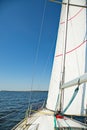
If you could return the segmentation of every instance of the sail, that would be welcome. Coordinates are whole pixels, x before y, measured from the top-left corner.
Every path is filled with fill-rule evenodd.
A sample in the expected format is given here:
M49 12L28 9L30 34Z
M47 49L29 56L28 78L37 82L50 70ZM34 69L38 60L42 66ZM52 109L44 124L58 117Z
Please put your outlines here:
M67 40L65 66L65 82L67 82L76 78L82 75L86 72L87 72L87 57L86 59L87 53L87 34L86 29L87 31L86 22L86 8L84 7L80 7L86 5L86 0L70 0L69 3L68 21L67 34ZM50 84L49 89L48 97L47 101L47 105L46 107L51 110L55 111L56 105L58 105L57 103L59 91L60 82L62 74L62 68L63 60L62 62L63 57L64 43L65 43L64 38L65 40L65 25L67 5L62 5L61 15L60 20L60 24L58 32L58 36L57 41L55 53L53 66ZM70 106L67 110L65 114L76 115L80 115L85 114L86 105L87 101L87 93L86 84L81 84L83 85L79 86L79 90L77 95L74 100ZM63 109L66 108L67 104L68 104L70 99L71 99L75 89L77 86L74 87L65 89L64 90L64 100ZM67 4L68 0L67 0L62 1ZM71 6L73 5L81 5L81 6Z

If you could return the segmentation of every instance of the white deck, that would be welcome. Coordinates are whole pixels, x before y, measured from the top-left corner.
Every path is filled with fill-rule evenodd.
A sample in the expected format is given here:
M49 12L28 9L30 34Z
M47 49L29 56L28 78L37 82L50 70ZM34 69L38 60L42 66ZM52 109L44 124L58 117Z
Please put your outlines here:
M26 120L23 121L13 128L12 130L54 130L55 125L54 124L54 117L53 112L46 110L43 110L39 111L31 116L31 117ZM65 117L64 119L58 119L56 120L56 124L57 128L61 128L60 129L62 128L62 130L69 130L67 129L72 128L72 130L87 130L87 126L85 126L68 118Z

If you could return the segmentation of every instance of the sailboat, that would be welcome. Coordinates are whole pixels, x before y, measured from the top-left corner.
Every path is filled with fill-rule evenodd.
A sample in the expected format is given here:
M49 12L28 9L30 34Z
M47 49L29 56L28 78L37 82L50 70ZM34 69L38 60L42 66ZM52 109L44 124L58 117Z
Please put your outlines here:
M46 107L40 110L39 110L35 113L28 116L13 128L12 130L64 130L87 130L87 78L87 28L87 1L85 0L64 0L61 2L56 1L52 0L52 1L57 3L62 4L61 14L60 18L60 22L58 31L58 35L57 39L55 52L53 65L50 83L49 88L48 96L46 104ZM73 116L84 117L85 117L85 122L83 123L72 118Z

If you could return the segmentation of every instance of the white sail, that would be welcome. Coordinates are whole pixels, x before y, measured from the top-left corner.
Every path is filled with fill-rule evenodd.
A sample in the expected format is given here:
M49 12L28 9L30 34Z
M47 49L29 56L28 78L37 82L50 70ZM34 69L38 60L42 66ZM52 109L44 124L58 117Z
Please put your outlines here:
M86 29L86 8L81 7L77 6L71 6L70 4L69 9L68 18L67 38L67 47L66 54L65 73L65 82L67 82L76 78L79 76L83 75L87 70L86 65L87 64L86 57L87 50L86 49L87 38ZM62 57L64 46L65 27L66 11L66 5L62 5L62 9L61 13L60 24L58 34L58 36L56 48L54 60L52 74L50 84L48 97L47 104L47 108L53 110L55 110L57 100L59 91L59 86L61 78L62 72L62 67L61 69L62 63ZM79 87L79 91L75 99L67 110L65 114L76 115L80 115L85 113L86 105L87 101L87 93L86 84L84 84L83 87ZM76 88L68 88L64 90L64 107L63 107L64 109L67 105L72 96L75 89ZM68 3L72 4L85 6L86 4L86 0L70 0L70 2ZM62 1L65 3L67 3L67 0Z

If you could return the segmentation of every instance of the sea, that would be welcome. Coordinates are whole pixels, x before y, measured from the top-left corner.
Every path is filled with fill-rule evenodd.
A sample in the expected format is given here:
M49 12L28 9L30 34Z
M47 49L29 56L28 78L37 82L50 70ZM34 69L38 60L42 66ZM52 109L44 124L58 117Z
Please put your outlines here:
M34 110L35 108L35 110L39 108L36 108L35 106L39 106L42 107L39 105L43 105L43 102L45 102L47 98L47 93L49 92L45 91L34 91L30 92L30 91L25 92L21 91L23 92L6 91L0 91L0 130L10 130L18 123L23 119L25 118L27 109L28 109L31 104L32 104ZM35 105L34 107L34 104L37 104Z

